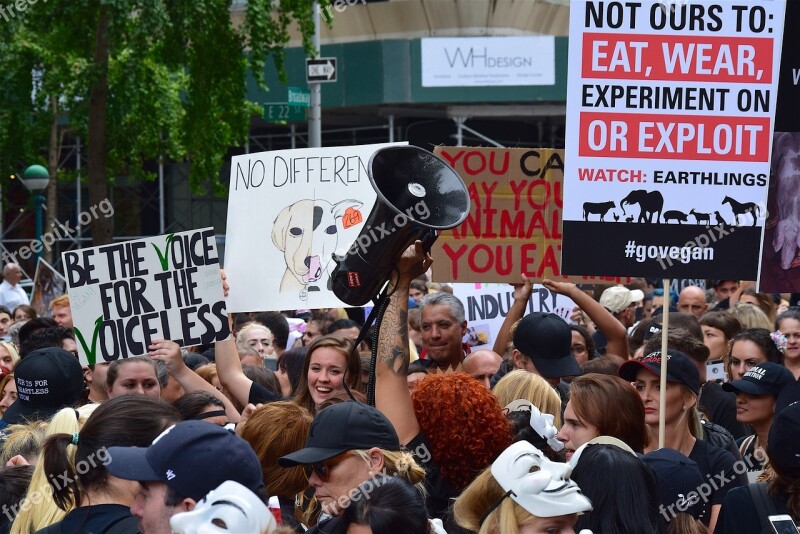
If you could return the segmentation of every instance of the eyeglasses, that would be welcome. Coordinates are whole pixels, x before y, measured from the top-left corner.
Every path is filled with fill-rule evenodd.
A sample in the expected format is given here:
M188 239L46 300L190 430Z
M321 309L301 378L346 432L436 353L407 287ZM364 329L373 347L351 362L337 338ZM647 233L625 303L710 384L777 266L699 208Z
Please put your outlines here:
M332 469L348 458L350 452L345 452L328 459L310 464L305 464L303 467L306 478L310 478L312 473L316 473L319 478L324 482L328 482L329 481Z

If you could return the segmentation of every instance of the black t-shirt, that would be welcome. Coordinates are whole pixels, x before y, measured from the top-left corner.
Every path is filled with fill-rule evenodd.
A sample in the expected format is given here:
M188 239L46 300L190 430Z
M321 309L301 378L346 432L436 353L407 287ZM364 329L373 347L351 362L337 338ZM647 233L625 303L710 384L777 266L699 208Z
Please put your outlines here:
M269 403L282 400L281 396L273 392L261 385L253 381L249 392L248 403L256 405Z
M348 529L348 524L342 517L333 517L321 521L306 531L306 534L346 534Z
M742 474L738 474L733 470L737 460L731 453L723 449L711 445L698 439L690 454L689 458L695 461L704 479L708 485L707 489L710 493L709 501L711 505L722 504L728 491L732 488L747 485L746 477ZM711 514L707 514L703 521L707 524Z
M426 470L425 485L427 493L426 505L429 517L443 519L447 516L450 505L450 500L458 496L459 492L449 483L442 478L440 468L432 456L432 448L423 433L420 433L403 448L411 453L419 465Z
M117 504L104 504L76 508L68 513L63 520L36 532L36 534L106 534L110 533L119 534L137 534L139 530L137 517L131 515L129 507Z
M761 519L754 503L748 486L730 489L725 499L718 518L714 532L716 534L744 533L751 534L758 534L763 531ZM776 509L775 515L788 514L787 504L789 495L779 494L774 497L770 497Z
M721 426L727 430L737 439L745 437L751 433L746 424L736 421L736 398L734 393L724 391L719 383L711 381L703 385L698 403L702 411L707 414L710 421Z

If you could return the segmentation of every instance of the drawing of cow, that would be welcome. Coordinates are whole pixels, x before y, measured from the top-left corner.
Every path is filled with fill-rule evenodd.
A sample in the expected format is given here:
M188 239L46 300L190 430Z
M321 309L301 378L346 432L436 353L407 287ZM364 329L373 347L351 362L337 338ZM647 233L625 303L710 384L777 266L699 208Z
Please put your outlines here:
M606 202L597 203L589 202L585 202L583 205L583 210L584 220L588 223L588 214L595 214L600 216L600 221L604 222L604 216L612 209L616 207L614 201L610 201Z

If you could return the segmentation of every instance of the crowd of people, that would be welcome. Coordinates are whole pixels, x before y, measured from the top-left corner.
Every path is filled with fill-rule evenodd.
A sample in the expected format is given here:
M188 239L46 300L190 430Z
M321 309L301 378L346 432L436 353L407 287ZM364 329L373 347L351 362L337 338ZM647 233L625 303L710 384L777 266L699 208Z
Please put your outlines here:
M473 351L464 306L448 287L430 283L426 275L432 261L417 242L398 261L387 290L388 301L380 323L359 343L364 311L335 309L230 314L232 337L208 346L180 347L170 340L155 340L145 354L110 362L80 364L67 294L51 301L49 317L38 317L21 297L16 265L6 265L0 293L0 425L3 466L0 470L0 528L3 532L98 533L241 532L559 534L587 531L598 533L752 533L769 531L769 516L785 514L800 521L800 310L789 306L791 296L759 294L750 282L710 280L707 289L692 285L669 297L645 279L632 279L628 285L588 286L545 280L547 289L570 298L576 306L568 322L552 313L527 312L533 284L523 275L492 348ZM659 437L660 397L665 396L663 444ZM662 361L666 360L666 392L660 391Z

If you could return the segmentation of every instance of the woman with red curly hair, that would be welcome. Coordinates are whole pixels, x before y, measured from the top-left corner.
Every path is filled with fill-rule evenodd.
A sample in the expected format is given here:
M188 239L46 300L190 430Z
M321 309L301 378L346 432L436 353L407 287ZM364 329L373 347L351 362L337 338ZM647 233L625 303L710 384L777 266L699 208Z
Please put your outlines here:
M426 469L427 505L430 516L442 518L448 510L449 500L457 495L512 442L511 424L505 417L497 400L482 384L463 373L429 375L418 384L412 395L407 386L405 375L409 365L408 333L407 329L408 291L410 282L430 265L431 258L423 256L421 242L408 249L396 266L390 299L381 324L377 348L378 353L376 395L376 406L392 423L404 448L414 454L418 462Z

